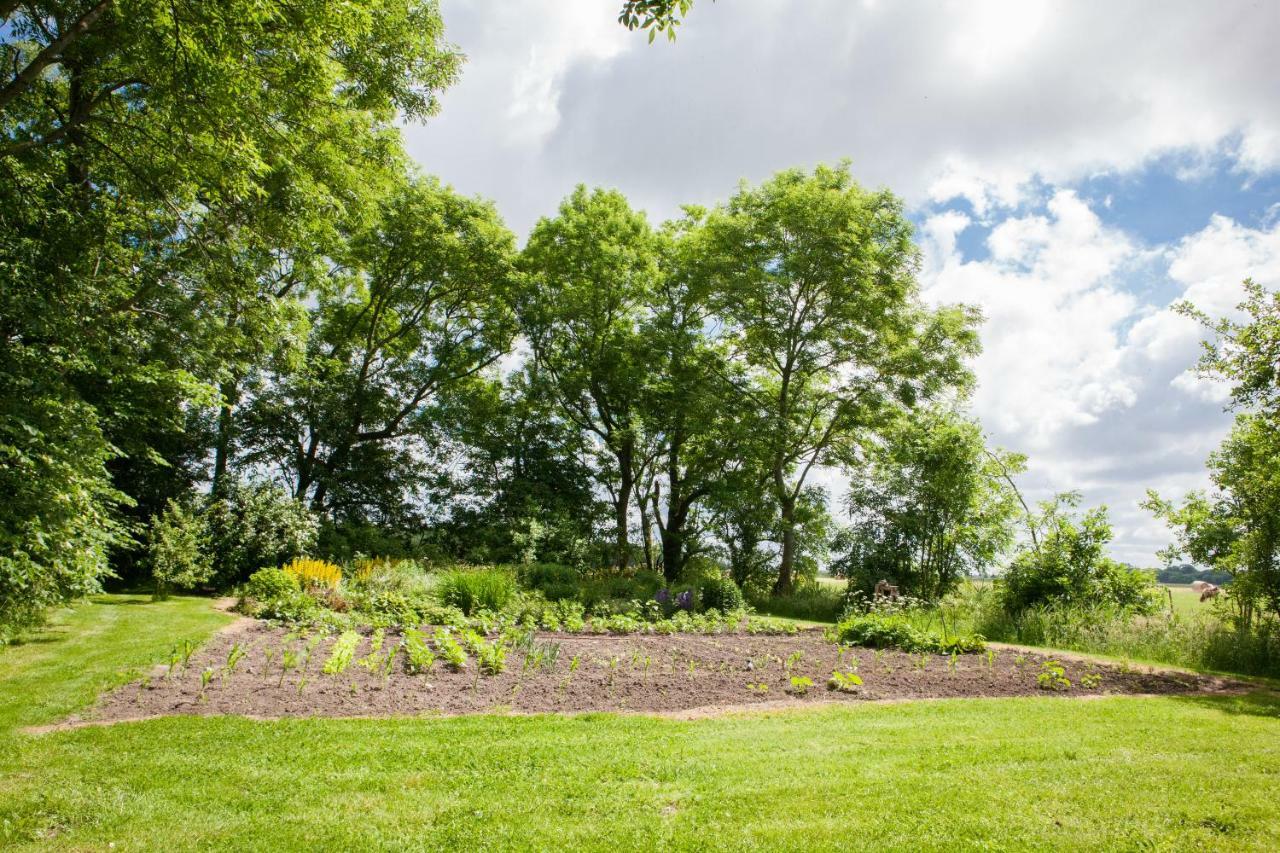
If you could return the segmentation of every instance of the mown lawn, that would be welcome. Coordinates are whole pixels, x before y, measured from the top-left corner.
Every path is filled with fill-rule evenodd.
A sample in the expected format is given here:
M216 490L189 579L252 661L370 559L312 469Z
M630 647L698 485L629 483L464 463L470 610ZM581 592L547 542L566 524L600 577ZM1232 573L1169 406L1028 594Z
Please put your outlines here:
M133 668L162 660L175 637L208 634L224 620L203 601L184 599L158 604L106 596L78 609L33 643L0 651L0 846L138 849L791 849L814 848L871 849L1280 849L1280 702L1260 695L1232 699L966 700L816 709L685 721L613 716L433 719L253 721L235 718L177 718L35 735L21 734L17 727L54 721Z

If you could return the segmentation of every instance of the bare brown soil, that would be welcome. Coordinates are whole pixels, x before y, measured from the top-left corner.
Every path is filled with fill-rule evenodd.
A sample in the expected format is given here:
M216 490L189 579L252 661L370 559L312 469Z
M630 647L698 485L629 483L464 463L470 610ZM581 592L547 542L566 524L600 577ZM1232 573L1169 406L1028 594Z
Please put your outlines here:
M832 701L905 700L924 698L1219 693L1246 690L1246 683L1216 677L1138 667L1125 667L1077 658L1059 658L1073 686L1056 692L1040 689L1036 680L1048 655L1002 647L992 655L924 656L866 649L842 650L814 630L788 637L739 635L601 636L538 634L538 644L559 644L559 655L552 668L529 668L518 651L508 654L506 671L493 676L479 674L473 657L462 672L449 672L438 663L429 673L409 674L402 652L389 675L354 663L337 676L320 673L334 639L326 638L315 649L305 671L282 672L281 655L287 631L247 619L220 632L184 666L169 674L162 666L146 677L109 693L84 717L68 724L100 723L176 714L232 714L263 718L306 716L370 717L391 715L616 711L698 716L728 710ZM852 694L826 689L832 670L849 671L855 667L864 684ZM224 670L232 644L240 643L248 652L230 674ZM792 676L812 679L808 692L793 689ZM1100 685L1087 689L1080 681L1087 673L1100 676ZM355 658L368 654L369 638L364 637ZM215 673L203 689L202 674L208 668ZM306 642L294 640L293 646L302 651Z

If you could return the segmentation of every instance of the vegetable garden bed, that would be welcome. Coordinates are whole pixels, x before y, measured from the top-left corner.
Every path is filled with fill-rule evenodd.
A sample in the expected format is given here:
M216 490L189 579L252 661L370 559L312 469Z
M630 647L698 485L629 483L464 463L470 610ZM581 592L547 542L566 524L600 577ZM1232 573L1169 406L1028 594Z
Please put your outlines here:
M801 702L1060 695L1224 693L1247 689L1246 683L1216 677L1072 659L1059 660L1027 650L1003 649L960 655L921 654L838 646L816 630L783 637L745 634L591 635L544 632L527 633L516 642L450 633L467 655L463 668L451 670L431 628L409 639L397 633L311 636L245 619L195 651L176 650L173 663L106 695L83 721L106 722L175 714L232 714L266 717L613 711L671 713L703 708ZM422 648L436 659L423 667ZM494 647L501 645L504 653L496 666Z

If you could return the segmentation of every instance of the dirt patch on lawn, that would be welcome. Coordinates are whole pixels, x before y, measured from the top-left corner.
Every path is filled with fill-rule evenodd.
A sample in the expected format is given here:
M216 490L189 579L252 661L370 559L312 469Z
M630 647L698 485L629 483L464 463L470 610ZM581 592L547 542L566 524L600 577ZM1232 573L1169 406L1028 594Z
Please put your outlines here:
M449 672L438 662L430 672L410 674L402 651L387 670L384 654L401 639L389 633L383 652L369 659L370 636L362 637L353 663L339 674L322 674L335 640L330 636L314 642L249 619L220 631L184 665L168 673L165 669L106 694L94 709L67 725L110 722L179 714L231 714L263 718L316 716L357 717L433 714L572 712L609 711L701 716L708 710L803 706L820 702L1045 695L1076 696L1131 694L1155 695L1238 692L1248 689L1247 683L1223 678L1065 658L1006 648L958 657L840 648L813 630L790 636L729 635L603 636L539 633L535 641L545 660L538 667L521 651L510 651L502 674L479 675L474 656L462 672ZM1047 660L1060 660L1071 685L1052 692L1041 689L1037 681ZM826 681L836 669L856 673L863 683L850 693L827 690ZM297 656L298 668L285 670L281 664L286 648ZM225 671L233 646L245 651L232 672ZM806 692L792 684L792 677L812 680ZM313 646L309 662L302 666L308 644Z

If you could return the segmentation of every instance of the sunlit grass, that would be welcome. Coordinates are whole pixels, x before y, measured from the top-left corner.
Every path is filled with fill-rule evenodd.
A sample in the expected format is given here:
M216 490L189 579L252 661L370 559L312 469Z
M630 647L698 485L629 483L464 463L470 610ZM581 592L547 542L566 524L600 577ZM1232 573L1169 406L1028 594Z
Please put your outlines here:
M107 598L80 608L40 642L0 652L0 749L0 843L18 846L136 849L862 849L1053 848L1278 849L1280 825L1273 806L1280 761L1280 703L1262 696L1229 699L967 700L821 708L687 721L608 715L436 719L252 721L238 718L176 718L31 736L15 733L12 726L52 721L89 700L93 685L110 684L131 668L162 660L174 638L211 633L225 618L194 599L129 605Z

